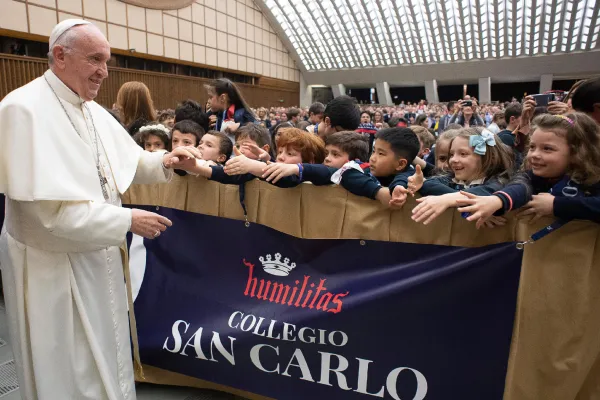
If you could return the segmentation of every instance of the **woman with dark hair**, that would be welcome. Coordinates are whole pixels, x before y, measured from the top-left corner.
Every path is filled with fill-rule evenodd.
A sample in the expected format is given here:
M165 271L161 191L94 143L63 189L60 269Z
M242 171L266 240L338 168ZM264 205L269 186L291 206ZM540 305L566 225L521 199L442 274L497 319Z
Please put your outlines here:
M285 121L287 122L282 122L274 126L270 129L273 152L275 154L277 154L277 150L276 146L277 140L281 134L280 130L286 128L292 128L294 127L292 123Z
M448 123L456 123L464 127L482 126L485 127L485 123L482 119L477 112L478 105L476 99L471 99L467 100L460 100L457 102L459 106L457 111L452 117Z
M428 117L425 113L423 113L418 115L415 121L415 126L421 126L426 128L427 129L431 128L430 127Z
M228 79L224 78L220 78L205 86L208 92L211 111L215 114L210 116L210 124L213 125L215 130L225 132L231 139L238 128L250 122L253 123L257 120L236 85Z

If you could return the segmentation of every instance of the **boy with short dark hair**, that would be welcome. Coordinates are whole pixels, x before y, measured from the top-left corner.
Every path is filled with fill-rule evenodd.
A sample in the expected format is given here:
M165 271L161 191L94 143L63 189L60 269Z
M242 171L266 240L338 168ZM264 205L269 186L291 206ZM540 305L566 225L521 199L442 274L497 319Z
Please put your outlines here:
M426 159L432 148L435 143L435 138L428 129L422 126L416 125L409 128L416 134L421 146L418 155L421 158Z
M310 107L308 111L309 113L309 123L310 121L312 125L320 123L322 121L325 108L324 104L323 104L319 102L314 102Z
M202 159L208 161L212 161L218 164L224 165L227 160L231 157L233 150L233 145L229 137L222 132L211 130L204 135L200 141L198 148L202 153Z
M372 153L369 162L369 167L362 172L357 169L351 168L342 173L341 185L353 194L370 198L379 201L386 206L393 205L400 208L406 200L408 180L414 171L411 164L419 152L420 146L418 138L410 128L387 128L379 131L376 135ZM381 190L386 185L390 190ZM391 204L392 196L395 198L395 202Z
M501 131L497 134L504 144L505 144L512 148L515 146L515 141L516 137L513 133L519 126L521 122L521 117L523 110L522 104L517 102L513 102L508 105L504 111L504 115L506 124L506 129Z
M191 120L199 124L206 132L208 129L208 118L207 114L203 113L202 110L201 105L193 100L189 99L184 101L178 105L175 111L175 123L177 123L186 120Z
M242 154L251 159L257 160L259 158L253 153L246 150L246 146L241 145L246 142L255 145L266 152L272 157L272 145L269 130L261 125L252 124L248 124L241 127L236 131L235 138L235 146L241 149Z
M295 126L299 123L301 111L297 108L291 108L286 112L287 120Z
M308 111L309 114L308 121L310 124L306 129L308 132L318 134L318 125L322 122L325 109L325 106L319 102L314 102L310 107Z
M318 135L323 139L327 136L335 132L356 130L360 123L360 110L355 99L348 96L344 95L335 98L326 105L323 116L323 121L318 126Z
M203 128L198 124L191 120L184 120L176 123L173 128L171 135L171 149L183 146L192 146L196 147L201 139L205 132Z
M326 147L326 158L324 164L336 168L340 168L348 162L357 160L362 161L366 161L369 157L368 138L361 134L354 131L344 131L340 132L337 132L331 135L327 136L325 141Z

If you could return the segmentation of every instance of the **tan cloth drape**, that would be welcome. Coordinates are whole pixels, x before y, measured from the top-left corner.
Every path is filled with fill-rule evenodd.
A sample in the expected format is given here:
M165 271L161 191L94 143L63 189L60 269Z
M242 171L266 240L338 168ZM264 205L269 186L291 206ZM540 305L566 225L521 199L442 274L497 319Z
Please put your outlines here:
M600 224L575 220L524 250L517 311L505 390L504 400L600 400ZM305 184L293 189L280 189L258 180L246 183L246 203L250 222L265 225L284 233L303 238L359 239L469 247L478 247L497 243L523 240L553 220L548 219L533 225L511 218L505 227L477 230L454 210L449 210L427 226L415 223L409 218L415 204L413 199L400 211L389 211L370 199L357 197L338 187L321 187ZM236 186L224 185L201 178L175 176L170 184L145 186L133 185L123 198L123 203L162 206L221 217L244 220ZM256 399L266 398L160 369L144 366L145 381L163 384L182 385L217 389Z

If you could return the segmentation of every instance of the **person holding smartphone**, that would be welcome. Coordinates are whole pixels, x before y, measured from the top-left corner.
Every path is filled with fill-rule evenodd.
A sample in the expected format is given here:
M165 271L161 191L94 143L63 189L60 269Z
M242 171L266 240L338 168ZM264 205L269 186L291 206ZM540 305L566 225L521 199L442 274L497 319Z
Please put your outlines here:
M456 123L464 127L485 126L485 123L481 117L477 112L477 108L478 106L476 98L472 98L467 100L459 100L455 105L455 111L454 115L450 118L449 124Z

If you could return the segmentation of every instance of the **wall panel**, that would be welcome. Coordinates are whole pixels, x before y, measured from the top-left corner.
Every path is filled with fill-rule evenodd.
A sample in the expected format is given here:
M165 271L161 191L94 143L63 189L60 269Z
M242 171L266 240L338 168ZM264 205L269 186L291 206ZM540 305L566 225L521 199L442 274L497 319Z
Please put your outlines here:
M203 106L208 98L204 85L210 81L209 79L184 76L119 68L109 67L109 76L104 82L96 100L100 104L109 107L115 102L119 88L126 82L133 81L142 81L149 87L156 109L174 108L178 102L190 98L200 102ZM0 99L10 92L42 75L47 70L47 60L45 59L0 54ZM299 84L274 80L268 80L266 85L262 85L262 77L260 85L238 84L245 98L252 107L289 106L298 105L299 97Z
M253 1L242 0L128 0L124 2L117 0L72 0L68 2L51 0L39 1L13 0L0 0L0 29L14 31L8 36L17 37L22 33L35 34L46 42L56 22L66 18L82 18L90 20L106 35L113 49L128 51L133 48L139 56L147 55L170 58L183 62L190 62L207 66L219 66L239 73L254 74L255 64L264 60L259 54L246 54L249 46L262 46L275 57L265 60L278 67L265 69L261 73L272 78L299 82L299 69L267 20ZM235 41L243 40L247 46L227 46L227 41L210 40L204 33L205 28L212 28L227 34ZM216 51L222 51L224 55L222 60L204 54L203 50L194 52L194 46L201 46ZM238 56L247 57L246 62L238 63ZM252 36L246 33L252 29Z

